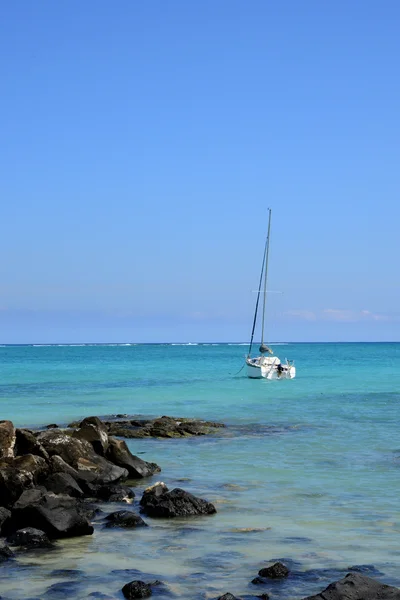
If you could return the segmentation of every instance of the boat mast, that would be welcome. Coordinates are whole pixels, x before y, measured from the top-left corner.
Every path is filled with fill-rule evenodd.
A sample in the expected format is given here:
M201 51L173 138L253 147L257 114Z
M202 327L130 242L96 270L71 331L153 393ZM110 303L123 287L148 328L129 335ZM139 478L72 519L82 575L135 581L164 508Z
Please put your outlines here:
M261 343L260 350L264 345L264 331L265 315L265 311L267 292L267 286L268 266L269 248L270 236L271 214L271 209L268 209L269 213L267 238L266 245L265 265L264 276L264 288L263 293L264 291L262 319L261 339Z
M257 291L257 297L254 316L251 337L248 353L248 357L250 358L253 341L257 318L258 309L262 283L266 261L268 254L269 238L269 225L268 227L268 232L265 244L259 283ZM264 293L264 312L265 310L265 291ZM270 210L269 208L269 224L270 226Z

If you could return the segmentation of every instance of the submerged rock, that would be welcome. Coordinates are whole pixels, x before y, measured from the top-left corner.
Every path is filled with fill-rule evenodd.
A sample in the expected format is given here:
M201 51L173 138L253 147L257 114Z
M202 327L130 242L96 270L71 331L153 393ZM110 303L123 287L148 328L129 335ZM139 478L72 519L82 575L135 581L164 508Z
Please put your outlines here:
M93 521L95 519L97 520L102 518L103 512L97 505L90 502L86 500L79 500L76 506L77 510L80 515L85 517L89 522Z
M158 418L149 420L147 419L140 420L134 419L119 421L105 421L108 433L112 435L129 438L157 437L166 438L175 438L204 435L214 433L216 429L226 426L221 423L204 421L199 419L179 418L163 416Z
M135 494L130 487L121 485L109 484L110 485L96 486L91 486L93 491L94 497L104 502L119 502L132 503L133 499L135 498Z
M142 507L141 511L151 517L167 518L203 515L207 515L216 513L215 505L203 499L196 497L180 488L176 488L171 491L163 484L157 484L144 492L140 503Z
M68 599L66 598L77 600L83 598L82 591L82 583L78 580L71 580L67 581L61 581L57 583L52 584L41 597L40 600L45 600Z
M129 600L139 598L146 598L151 596L152 594L151 586L140 580L136 580L131 582L127 584L122 588L122 592L125 598Z
M108 515L106 518L107 522L105 526L107 528L114 528L118 527L127 528L142 527L147 525L143 519L138 515L132 511L118 511Z
M152 422L147 428L146 435L153 437L171 438L180 437L185 437L188 435L202 435L202 429L199 423L194 423L188 424L185 428L185 424L183 421L175 419L171 417L164 416Z
M36 548L52 548L53 546L46 534L41 530L32 527L28 527L16 531L7 538L8 543L14 546L22 546L29 549Z
M277 562L272 565L268 567L262 569L257 573L262 577L276 579L288 577L289 573L289 569L281 562Z
M257 576L250 582L254 585L256 585L265 584L265 580L262 577L258 576Z
M342 579L329 585L326 589L316 595L305 598L302 600L400 600L400 589L382 583L364 575L357 573L349 573Z

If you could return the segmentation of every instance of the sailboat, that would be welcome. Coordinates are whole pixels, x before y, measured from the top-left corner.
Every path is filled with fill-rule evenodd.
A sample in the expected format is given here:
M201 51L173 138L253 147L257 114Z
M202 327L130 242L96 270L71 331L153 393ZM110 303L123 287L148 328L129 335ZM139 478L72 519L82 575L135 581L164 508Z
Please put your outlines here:
M271 209L268 209L269 214L268 219L268 229L263 256L260 279L258 289L250 343L248 353L246 357L247 373L249 378L265 378L270 380L279 379L293 379L296 374L296 369L292 361L286 359L283 364L265 342L265 313L267 293L267 285L271 219ZM256 328L261 294L262 296L262 312L261 335L261 343L259 347L260 356L251 357L252 348L255 330ZM263 283L263 290L260 289Z

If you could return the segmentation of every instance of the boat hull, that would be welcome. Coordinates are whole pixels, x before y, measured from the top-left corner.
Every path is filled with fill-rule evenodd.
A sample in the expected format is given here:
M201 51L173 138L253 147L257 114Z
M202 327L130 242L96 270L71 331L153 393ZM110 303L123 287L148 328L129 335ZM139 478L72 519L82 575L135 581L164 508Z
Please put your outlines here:
M262 378L270 380L293 379L296 375L296 369L293 364L288 362L283 364L282 365L277 357L267 357L261 356L253 359L249 358L246 359L247 372L248 378L255 378L259 379Z

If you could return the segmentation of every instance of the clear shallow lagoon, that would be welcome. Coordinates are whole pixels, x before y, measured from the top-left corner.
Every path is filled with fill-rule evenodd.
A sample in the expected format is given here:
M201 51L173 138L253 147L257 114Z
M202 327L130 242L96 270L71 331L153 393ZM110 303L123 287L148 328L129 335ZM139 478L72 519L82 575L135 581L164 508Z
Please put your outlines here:
M133 579L162 580L177 599L215 598L226 592L249 598L268 591L272 598L300 598L319 591L357 564L368 574L400 587L400 508L400 442L398 438L400 403L400 343L366 344L290 344L273 347L280 358L296 359L297 377L292 381L249 380L241 368L247 345L186 345L0 346L1 384L1 419L11 419L16 426L40 426L54 421L61 426L78 417L124 413L131 415L199 417L222 421L229 426L219 436L171 440L129 440L132 452L161 466L161 474L136 485L139 499L144 486L161 479L170 487L181 487L216 504L217 515L187 520L158 521L146 518L150 528L127 531L105 530L96 523L94 536L58 542L58 550L51 553L18 555L17 565L0 564L0 595L10 599L47 598L87 598L91 592L100 591L112 598L122 598L121 587ZM258 587L250 583L262 565L280 558L296 573L286 581ZM169 597L160 589L159 598ZM108 504L107 512L118 508Z

